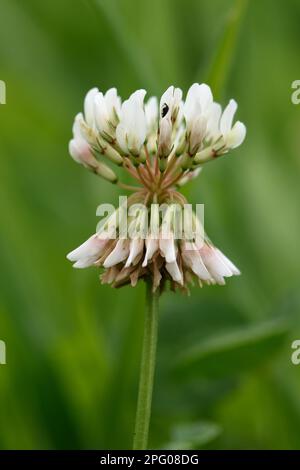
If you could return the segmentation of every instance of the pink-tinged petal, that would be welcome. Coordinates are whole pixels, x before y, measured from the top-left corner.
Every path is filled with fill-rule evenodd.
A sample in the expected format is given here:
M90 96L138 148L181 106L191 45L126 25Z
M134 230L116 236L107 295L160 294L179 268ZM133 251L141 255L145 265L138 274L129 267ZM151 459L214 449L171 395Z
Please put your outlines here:
M82 163L82 157L80 149L75 139L71 139L73 140L70 140L68 148L69 149L69 153L74 160L78 163Z
M90 168L97 168L98 164L98 163L91 151L88 143L82 139L72 139L69 143L69 152L72 158L78 163Z
M220 284L225 284L224 277L231 277L232 273L230 269L225 264L222 259L218 254L216 248L210 245L204 245L200 250L200 254L202 258L207 269L215 280Z
M199 279L206 281L211 280L211 276L207 269L195 244L194 243L190 244L192 249L186 249L186 243L183 243L182 255L184 263L197 275Z
M129 253L129 241L126 239L120 239L113 250L106 259L103 264L104 267L107 268L111 267L123 261L128 257Z

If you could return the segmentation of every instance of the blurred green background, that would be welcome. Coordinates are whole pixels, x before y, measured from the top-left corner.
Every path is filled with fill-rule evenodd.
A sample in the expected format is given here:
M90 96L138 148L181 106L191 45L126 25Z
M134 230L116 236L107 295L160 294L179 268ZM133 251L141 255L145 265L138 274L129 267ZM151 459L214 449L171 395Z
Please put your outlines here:
M100 285L96 270L74 270L64 256L94 232L97 219L94 211L100 202L116 202L120 191L77 166L68 155L67 147L74 115L81 110L85 92L94 85L103 90L116 85L123 99L140 86L159 96L171 83L186 90L195 81L209 80L223 105L233 96L239 103L238 118L247 124L248 134L244 145L228 157L206 166L199 178L184 191L193 203L205 202L205 224L210 238L242 269L243 276L229 280L226 287L193 288L191 297L166 293L162 297L158 354L150 443L154 447L235 449L239 448L300 449L300 368L291 363L291 341L300 338L299 171L299 145L300 107L291 103L291 81L299 79L300 7L299 0L273 1L245 1L200 0L0 0L0 78L7 84L7 104L0 106L0 168L1 266L0 338L7 343L7 365L0 365L0 449L49 449L130 448L133 434L143 322L144 285L116 290Z

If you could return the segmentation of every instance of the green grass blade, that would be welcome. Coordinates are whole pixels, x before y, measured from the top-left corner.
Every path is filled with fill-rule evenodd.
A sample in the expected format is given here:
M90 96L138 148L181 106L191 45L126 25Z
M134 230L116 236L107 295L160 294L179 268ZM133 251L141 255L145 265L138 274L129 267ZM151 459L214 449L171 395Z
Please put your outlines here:
M90 6L94 6L96 11L107 21L110 26L115 39L121 50L127 57L130 64L134 69L137 76L143 85L143 86L151 88L153 90L159 89L158 85L158 81L153 71L153 67L147 58L146 52L141 48L136 39L132 35L130 30L126 27L126 23L122 19L115 1L113 0L93 0Z
M219 99L225 86L233 60L234 55L236 48L240 30L247 6L248 0L236 0L228 15L226 24L214 57L211 64L206 80L212 88L215 97Z
M288 323L284 321L276 319L276 320L248 326L222 333L206 339L192 347L182 355L175 364L175 371L181 376L192 376L221 377L232 374L241 373L256 367L268 359L279 349L286 337L288 329Z

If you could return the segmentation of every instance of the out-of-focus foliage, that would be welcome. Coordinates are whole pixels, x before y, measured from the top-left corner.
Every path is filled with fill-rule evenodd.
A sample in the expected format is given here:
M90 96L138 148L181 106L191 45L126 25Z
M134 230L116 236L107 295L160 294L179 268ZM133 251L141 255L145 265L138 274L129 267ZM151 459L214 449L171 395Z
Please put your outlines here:
M99 202L116 202L121 191L81 169L67 154L73 116L80 110L85 92L95 84L103 90L116 85L124 98L138 87L147 88L149 94L161 94L170 83L184 88L215 74L211 82L220 88L223 104L233 96L239 103L238 117L247 124L248 136L242 147L207 167L185 192L194 203L205 202L206 230L214 242L241 268L243 276L229 280L226 287L193 288L189 299L166 292L162 298L158 355L150 447L221 448L300 448L300 369L290 363L291 341L300 337L299 174L299 152L300 106L291 105L291 83L299 77L300 5L298 1L250 1L237 31L226 33L230 17L243 2L196 0L0 0L0 77L7 85L7 105L0 105L0 157L1 271L0 338L7 344L7 366L0 365L0 449L81 448L127 448L131 446L135 409L143 321L144 285L115 291L99 284L96 270L75 271L64 255L93 233L97 220L94 212ZM225 57L232 67L213 65L226 37Z

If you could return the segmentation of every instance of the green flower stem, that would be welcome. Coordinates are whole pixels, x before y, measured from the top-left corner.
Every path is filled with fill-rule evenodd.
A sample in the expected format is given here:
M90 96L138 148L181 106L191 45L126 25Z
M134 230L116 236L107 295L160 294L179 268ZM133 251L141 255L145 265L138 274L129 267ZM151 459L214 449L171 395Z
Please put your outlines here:
M133 448L135 450L143 450L147 449L149 428L151 413L152 396L155 368L158 325L158 312L159 288L154 294L152 291L152 284L149 280L147 283L146 302L147 303L144 324L144 333L142 355L140 374L138 397Z

